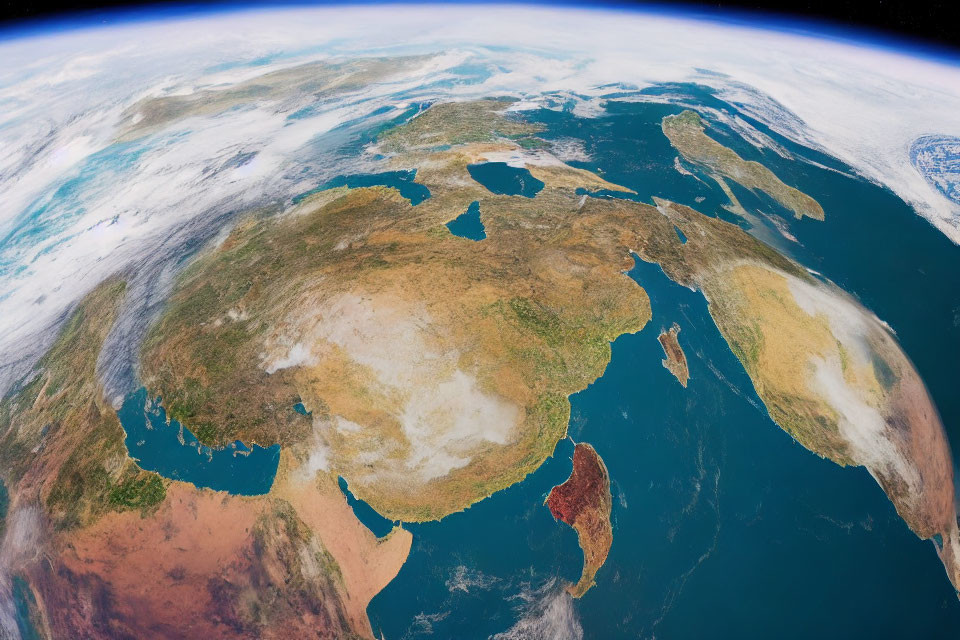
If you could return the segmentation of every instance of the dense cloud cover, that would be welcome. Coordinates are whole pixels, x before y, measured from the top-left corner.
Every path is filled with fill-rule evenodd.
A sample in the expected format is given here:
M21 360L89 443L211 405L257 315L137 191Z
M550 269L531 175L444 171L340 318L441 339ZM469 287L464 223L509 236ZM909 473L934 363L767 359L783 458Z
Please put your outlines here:
M132 373L131 349L184 257L219 236L237 212L260 206L282 206L293 196L337 174L376 165L375 157L341 151L362 132L403 112L419 102L497 95L516 96L518 109L541 106L560 93L582 116L596 112L611 83L635 87L667 82L694 82L715 88L721 96L783 135L838 157L871 180L888 186L952 239L960 242L960 207L923 177L911 161L910 145L923 135L960 135L960 67L857 43L652 14L535 8L394 6L239 12L18 37L10 33L0 46L0 148L0 379L1 391L27 372L75 301L107 276L122 271L131 283L127 308L107 346L100 368L113 393L121 391ZM269 96L214 115L181 118L129 140L122 130L138 120L130 108L150 96L185 96L228 88L269 72L310 62L383 55L425 56L363 87L318 102L296 94ZM763 145L763 134L742 122L732 122L743 135Z

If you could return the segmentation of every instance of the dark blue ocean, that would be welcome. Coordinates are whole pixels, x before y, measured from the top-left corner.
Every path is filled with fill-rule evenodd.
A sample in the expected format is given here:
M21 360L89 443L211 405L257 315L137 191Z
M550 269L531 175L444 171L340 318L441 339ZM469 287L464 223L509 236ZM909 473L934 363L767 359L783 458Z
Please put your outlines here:
M630 275L650 294L654 317L642 332L617 339L608 371L593 385L572 397L571 439L561 440L552 458L525 481L441 522L407 525L415 539L408 563L368 608L375 630L388 638L485 638L511 629L521 618L531 627L510 637L563 637L557 628L545 630L549 621L583 631L584 638L829 637L856 636L954 638L960 636L960 605L931 544L915 538L872 479L863 469L843 469L806 451L771 422L742 368L711 321L703 297L669 281L656 265L637 262ZM748 214L744 218L724 209L727 197L709 177L681 161L659 129L662 117L682 110L666 103L609 103L602 118L579 118L569 110L527 113L546 127L547 140L580 140L590 161L571 163L635 190L637 195L600 191L588 197L668 198L734 223L844 287L891 325L930 388L954 447L960 447L960 396L953 393L960 366L960 343L960 250L887 190L858 178L836 160L788 142L698 86L671 85L634 93L680 95L685 102L738 114L796 156L791 160L749 145L728 128L715 122L708 132L746 158L763 162L785 181L818 198L826 211L826 221L796 220L772 199L729 185ZM220 451L201 446L188 430L168 421L159 403L149 403L143 389L130 395L120 412L129 451L144 468L198 485L250 495L268 492L277 468L278 447L248 449L240 442ZM590 442L605 460L612 480L614 544L594 587L580 602L559 595L564 582L578 579L582 558L573 529L553 520L543 502L550 489L570 475L573 440ZM525 171L496 162L470 166L471 175L494 192L534 197L542 186ZM431 195L409 172L340 176L319 187L394 185L415 205ZM692 375L687 390L662 366L658 333L676 321ZM481 199L448 225L453 234L479 241L484 239ZM351 494L343 479L340 485L359 518L380 536L393 525Z
M276 444L265 448L254 443L250 448L238 440L223 448L214 448L204 445L185 427L175 420L168 420L159 398L150 400L144 387L127 395L117 414L125 433L125 444L129 454L141 468L155 472L167 478L191 483L198 487L230 492L235 495L265 495L272 486L279 465L280 445Z
M605 460L612 480L614 544L594 588L571 608L585 638L786 638L899 637L954 638L960 636L960 605L931 543L915 538L865 469L837 467L800 447L769 419L749 380L710 319L703 296L669 282L657 266L639 262L630 273L650 294L654 317L642 332L617 339L608 370L596 383L572 397L571 438L591 443ZM860 179L833 159L788 142L742 114L738 114L798 157L787 161L771 151L759 151L720 124L707 131L746 158L763 161L784 180L820 200L827 221L795 220L772 200L733 187L750 220L721 209L727 198L706 175L683 175L673 167L676 154L660 131L660 120L680 107L652 103L609 104L604 118L580 118L567 111L539 111L531 115L547 127L546 138L578 138L591 160L575 164L636 190L640 201L658 195L731 220L847 289L892 326L932 392L954 448L960 447L960 395L954 391L960 368L960 250L887 190ZM484 638L510 629L519 619L562 618L567 609L543 609L564 582L578 579L582 558L573 529L554 521L542 503L550 489L570 474L573 443L564 439L548 462L523 482L441 522L407 525L415 539L408 563L368 608L375 630L388 638ZM682 330L678 338L688 357L691 377L687 390L660 364L663 354L656 335L676 321ZM637 93L671 92L695 103L736 113L735 109L697 86L677 85ZM555 628L541 637L558 637ZM797 239L787 240L777 226Z

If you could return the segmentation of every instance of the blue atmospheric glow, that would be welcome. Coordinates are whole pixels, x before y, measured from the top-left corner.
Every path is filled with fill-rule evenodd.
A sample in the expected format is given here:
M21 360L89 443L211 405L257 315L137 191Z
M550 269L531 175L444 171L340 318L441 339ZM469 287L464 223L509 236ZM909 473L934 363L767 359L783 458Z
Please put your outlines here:
M632 14L663 16L759 29L832 40L960 66L960 49L863 26L854 26L809 17L730 8L717 9L679 4L645 3L611 0L587 3L582 0L528 0L511 2L500 0L458 1L430 0L412 3L401 0L356 0L352 2L326 1L290 1L279 3L257 1L212 2L203 4L174 2L169 3L68 13L56 16L21 20L0 27L0 41L23 38L67 31L192 18L200 18L236 12L348 6L390 5L407 6L436 4L481 5L500 5L605 11L619 11Z

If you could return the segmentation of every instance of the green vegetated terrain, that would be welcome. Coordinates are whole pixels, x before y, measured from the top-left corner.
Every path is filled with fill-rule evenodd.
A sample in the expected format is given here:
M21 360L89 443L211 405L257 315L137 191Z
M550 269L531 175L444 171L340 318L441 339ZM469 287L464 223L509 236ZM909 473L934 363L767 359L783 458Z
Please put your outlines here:
M106 510L149 509L163 501L165 482L154 474L140 470L126 454L123 431L114 410L104 401L95 370L97 358L123 297L125 285L122 281L110 280L93 290L75 309L46 355L40 360L31 377L0 402L0 466L7 470L5 480L11 493L41 492L55 526L69 528L89 523Z

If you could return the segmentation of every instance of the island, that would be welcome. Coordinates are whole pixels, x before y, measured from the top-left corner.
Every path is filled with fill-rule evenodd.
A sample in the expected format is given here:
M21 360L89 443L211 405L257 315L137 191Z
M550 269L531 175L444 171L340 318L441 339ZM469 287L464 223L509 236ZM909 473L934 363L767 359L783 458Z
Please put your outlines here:
M680 331L680 326L674 322L670 329L662 331L658 337L660 343L666 356L662 361L663 366L674 375L683 387L686 388L689 378L689 371L685 354L678 341L678 335Z
M576 530L584 558L583 570L578 583L567 586L567 590L574 598L580 598L594 585L596 573L606 560L613 540L611 518L612 501L609 474L600 456L590 444L578 443L575 447L573 459L573 469L569 478L563 483L553 488L545 502L554 518L568 524Z

